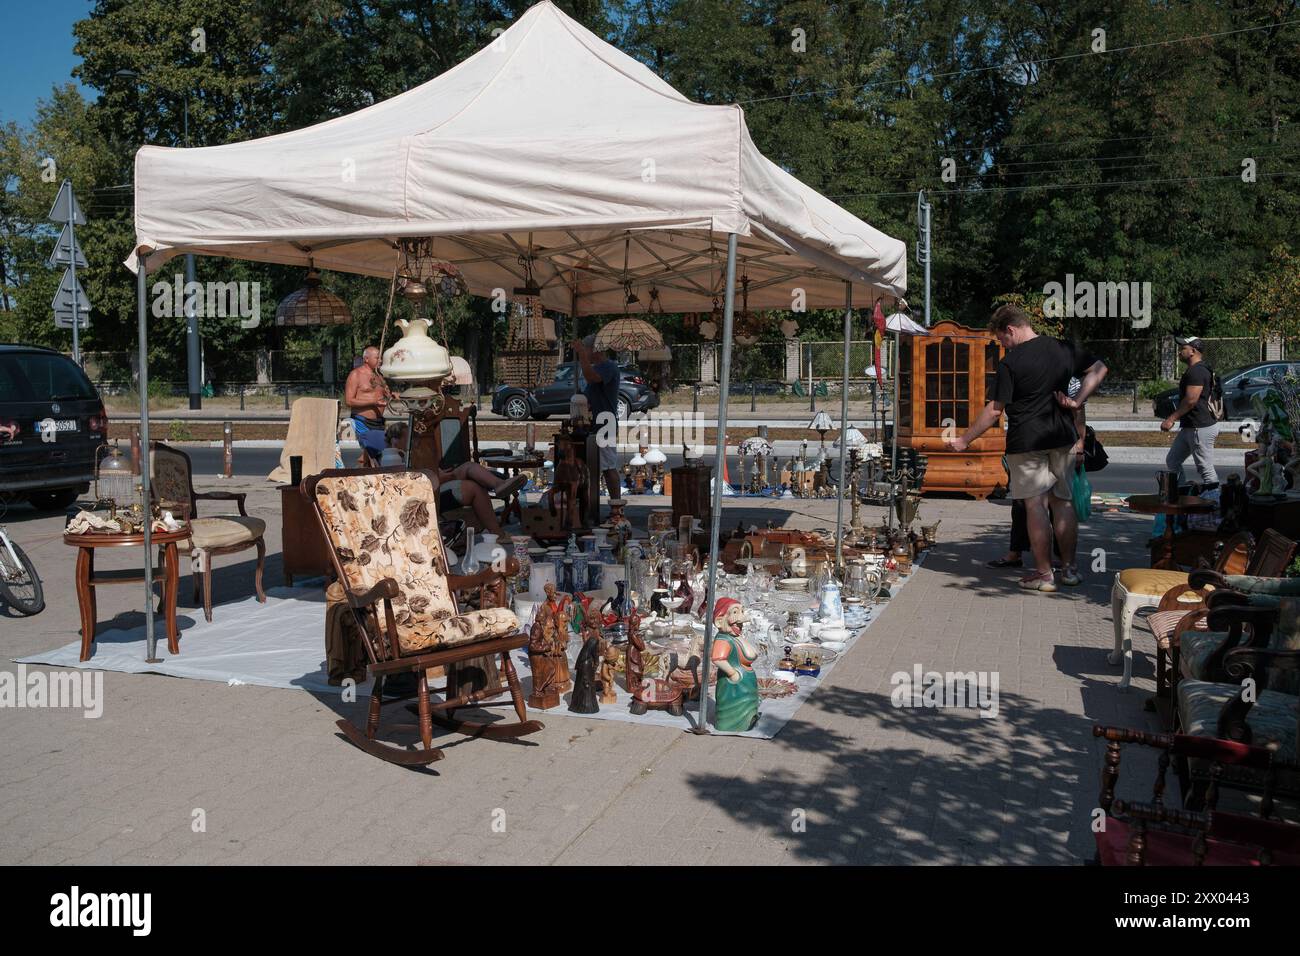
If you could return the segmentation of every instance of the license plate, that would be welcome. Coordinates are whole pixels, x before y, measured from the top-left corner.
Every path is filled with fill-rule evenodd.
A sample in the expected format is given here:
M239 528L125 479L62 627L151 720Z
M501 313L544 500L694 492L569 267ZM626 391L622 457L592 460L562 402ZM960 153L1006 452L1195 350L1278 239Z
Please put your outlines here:
M46 419L35 422L35 430L39 433L43 433L48 430L52 430L55 432L74 432L78 430L77 420L54 420Z

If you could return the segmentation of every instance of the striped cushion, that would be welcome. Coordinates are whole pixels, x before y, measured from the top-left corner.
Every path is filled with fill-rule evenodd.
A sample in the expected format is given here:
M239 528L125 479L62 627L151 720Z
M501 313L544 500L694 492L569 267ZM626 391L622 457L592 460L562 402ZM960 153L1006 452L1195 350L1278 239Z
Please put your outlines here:
M1168 650L1172 636L1178 624L1184 616L1193 612L1184 610L1155 611L1146 617L1146 622L1161 649ZM1193 626L1194 630L1207 631L1207 618L1203 616Z

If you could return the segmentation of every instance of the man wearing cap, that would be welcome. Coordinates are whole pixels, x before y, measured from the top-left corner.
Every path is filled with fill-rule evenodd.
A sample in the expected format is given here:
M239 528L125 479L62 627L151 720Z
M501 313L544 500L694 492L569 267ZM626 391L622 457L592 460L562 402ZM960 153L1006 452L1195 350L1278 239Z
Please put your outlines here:
M1188 365L1179 382L1179 404L1173 413L1161 423L1161 430L1170 432L1178 422L1179 428L1166 459L1166 470L1181 474L1182 466L1187 457L1192 456L1202 486L1216 487L1219 481L1213 462L1213 449L1219 422L1207 403L1212 396L1213 372L1203 361L1203 342L1197 337L1176 338L1180 359Z
M612 359L608 352L596 348L594 334L572 344L586 384L583 390L595 427L588 442L594 442L598 445L599 468L604 478L609 497L616 500L620 494L620 485L617 440L617 405L619 396L620 374L618 363Z

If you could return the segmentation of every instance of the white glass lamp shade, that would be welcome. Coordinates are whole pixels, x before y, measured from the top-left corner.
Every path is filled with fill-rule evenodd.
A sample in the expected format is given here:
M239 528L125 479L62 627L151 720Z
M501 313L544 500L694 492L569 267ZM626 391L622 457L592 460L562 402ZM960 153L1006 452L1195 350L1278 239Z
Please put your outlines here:
M630 459L628 464L633 467L641 467L647 465L647 458L642 456L639 452Z
M644 457L644 462L651 465L662 465L666 463L668 457L657 447L653 447Z
M428 336L430 321L421 317L410 321L398 320L397 324L403 328L403 337L384 352L380 371L387 378L396 382L416 382L439 381L451 375L453 370L450 353L444 346Z
M824 411L818 411L808 426L810 430L821 432L829 431L833 429L834 425L828 413Z
M862 432L854 427L850 427L846 432L844 438L848 449L860 449L867 444L865 437ZM836 440L832 447L836 449L840 448L840 441Z

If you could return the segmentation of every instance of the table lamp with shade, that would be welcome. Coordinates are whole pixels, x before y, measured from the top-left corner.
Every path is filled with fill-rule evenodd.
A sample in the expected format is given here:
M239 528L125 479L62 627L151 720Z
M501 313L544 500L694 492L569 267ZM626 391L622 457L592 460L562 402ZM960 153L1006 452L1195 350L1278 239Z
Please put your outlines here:
M834 425L828 413L825 410L817 412L808 426L809 430L818 432L821 442L821 453L825 455L825 434L832 429Z

